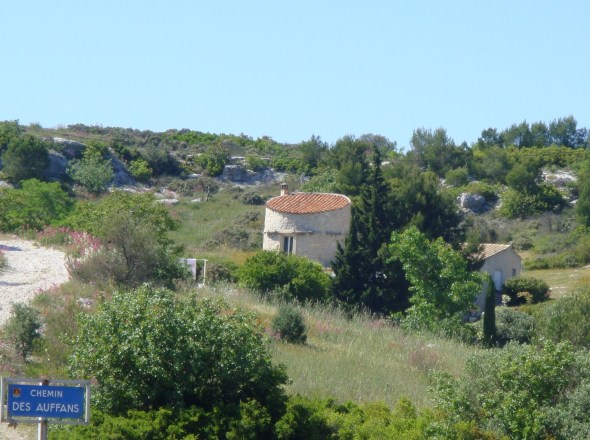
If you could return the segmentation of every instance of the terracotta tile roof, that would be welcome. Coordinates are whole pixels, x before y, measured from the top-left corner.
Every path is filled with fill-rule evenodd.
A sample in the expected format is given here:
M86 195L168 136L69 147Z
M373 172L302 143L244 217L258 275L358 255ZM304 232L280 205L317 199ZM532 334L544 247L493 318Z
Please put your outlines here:
M272 198L266 204L267 208L280 212L298 214L309 214L335 210L343 208L351 203L350 199L344 195L325 193L293 193Z
M480 256L484 259L486 259L490 257L511 247L510 243L506 245L504 244L490 244L486 243L481 245L482 247L481 251L479 255Z

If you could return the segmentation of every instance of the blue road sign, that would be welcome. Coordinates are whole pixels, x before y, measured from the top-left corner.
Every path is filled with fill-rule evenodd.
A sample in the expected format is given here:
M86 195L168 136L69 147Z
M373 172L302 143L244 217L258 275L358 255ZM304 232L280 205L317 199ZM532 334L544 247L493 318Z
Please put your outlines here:
M28 385L12 383L8 384L7 407L7 412L9 417L33 417L50 418L73 419L82 419L85 415L85 387L56 386Z

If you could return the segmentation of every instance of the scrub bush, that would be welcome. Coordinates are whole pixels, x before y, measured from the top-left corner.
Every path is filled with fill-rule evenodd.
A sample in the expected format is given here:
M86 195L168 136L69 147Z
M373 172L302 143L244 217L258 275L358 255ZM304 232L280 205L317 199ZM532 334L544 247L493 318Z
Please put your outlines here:
M545 281L529 277L520 276L509 279L505 282L502 288L502 294L510 297L509 305L520 305L528 302L535 304L547 300L550 290L548 285Z
M272 332L278 335L279 339L292 343L304 344L307 338L305 323L301 312L294 307L289 305L284 305L279 308L277 315L273 318L272 325Z
M324 271L322 265L307 258L270 251L262 251L246 260L238 272L239 283L243 286L267 294L274 290L279 290L288 299L294 299L300 301L323 301L329 297L330 278Z
M39 314L34 308L22 303L14 303L12 307L9 319L5 325L3 330L4 336L13 346L22 359L25 360L32 349L36 339L40 337L39 330L42 326L40 319Z
M194 405L209 409L214 405L238 404L249 399L255 400L272 414L280 412L283 399L282 386L288 379L283 369L272 365L262 329L252 314L229 308L223 303L193 298L179 299L170 291L145 285L135 290L113 294L112 301L104 302L96 314L82 316L69 365L72 377L93 379L97 384L93 396L96 408L115 414L122 414L131 409L148 410L164 407L179 408Z

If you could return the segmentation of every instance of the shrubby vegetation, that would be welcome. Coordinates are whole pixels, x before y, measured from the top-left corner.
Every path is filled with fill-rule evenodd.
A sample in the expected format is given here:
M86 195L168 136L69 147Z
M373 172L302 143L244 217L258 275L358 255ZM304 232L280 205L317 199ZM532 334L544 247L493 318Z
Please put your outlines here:
M438 375L435 387L439 409L445 412L445 424L452 427L458 423L473 423L481 430L490 431L497 437L505 436L512 439L570 438L571 428L576 425L586 435L588 428L588 416L578 411L586 404L579 394L587 389L590 373L587 353L576 353L570 344L543 342L540 346L530 345L509 344L502 349L496 349L479 352L467 362L465 376L458 379L442 374Z
M537 314L538 334L542 337L556 342L563 341L568 341L575 347L579 349L586 349L590 348L590 326L587 318L590 311L590 288L583 288L575 291L557 301L553 301L545 305Z
M30 135L22 135L24 136L12 137L8 143L6 150L2 156L3 169L2 170L7 179L12 182L18 184L22 181L30 179L41 178L42 175L49 163L48 150L46 143Z
M502 288L502 293L510 298L509 305L517 305L526 303L533 304L547 300L549 293L549 287L546 282L534 278L523 276L518 276L510 279L505 282Z
M136 195L121 192L114 192L94 204L78 204L73 214L67 219L67 223L75 229L86 231L100 239L100 244L90 244L77 255L71 255L68 264L68 269L73 276L80 280L102 284L110 281L118 285L137 286L146 281L154 281L170 286L172 281L185 276L185 271L178 262L179 249L175 247L167 236L168 232L177 227L166 208L157 202L152 194Z
M588 146L588 132L570 116L546 123L519 123L504 130L486 129L474 145L456 144L443 128L415 130L408 153L397 152L395 143L377 135L347 136L330 146L315 137L296 145L281 144L271 139L173 130L163 133L83 125L69 126L101 161L108 145L138 180L150 179L163 185L187 171L218 175L232 155L246 156L251 169L270 165L296 174L305 191L343 192L354 201L351 232L332 265L336 276L332 281L317 264L297 257L264 252L253 255L249 250L260 247L261 207L268 190L261 186L255 191L213 195L223 186L210 177L173 181L168 187L188 198L203 192L205 203L180 205L170 210L148 195L140 196L117 192L95 200L72 202L66 188L13 174L14 165L23 172L22 151L37 146L41 165L48 146L27 136L16 120L0 123L0 151L4 164L3 175L23 186L0 190L0 230L47 229L38 236L41 242L67 246L73 275L87 283L65 288L61 304L40 296L46 326L41 341L20 351L20 369L63 371L63 359L70 353L70 373L97 379L92 426L54 431L54 438L346 438L588 438L590 428L588 338L585 320L590 297L585 290L545 304L495 309L495 336L483 338L503 349L476 350L463 373L459 367L451 377L435 372L446 367L440 342L422 342L402 359L421 381L433 373L436 408L418 409L405 399L392 408L380 403L359 404L284 395L282 387L287 380L284 370L271 364L264 333L280 333L282 338L311 343L288 347L296 357L315 347L319 340L340 344L353 328L303 317L289 302L339 301L351 323L357 308L366 308L382 318L354 331L380 335L375 328L393 325L389 315L406 324L395 341L381 341L383 356L397 356L415 328L475 341L476 326L465 325L462 319L481 283L458 251L467 237L512 241L544 258L537 265L572 267L590 262L586 209L588 193L584 148ZM174 218L193 218L191 234L221 217L219 211L238 206L239 199L251 205L247 214L234 215L191 247L224 264L210 264L208 277L231 281L237 271L241 285L280 297L286 305L275 315L265 306L257 317L218 303L154 287L161 284L171 287L182 272L177 263L178 250L168 236L178 226ZM453 198L463 191L482 195L490 202L502 196L502 216L527 220L512 230L494 211L484 221L470 220L457 211ZM575 228L562 194L554 186L542 181L541 168L571 167L578 172L576 219L581 227ZM517 279L506 286L514 301L535 302L545 299L547 287L536 281ZM20 318L20 340L27 341L37 320ZM71 290L84 292L88 312ZM76 339L59 342L62 332ZM546 230L555 234L549 239L539 238ZM31 171L41 178L42 165ZM70 316L82 316L79 326ZM391 162L382 167L381 155ZM442 176L452 188L441 186ZM113 294L113 284L124 290ZM206 211L217 202L217 211ZM43 128L30 127L37 135Z
M92 148L87 148L84 152L82 159L74 159L70 161L68 165L67 174L77 183L87 190L92 195L97 196L106 190L114 175L112 165L110 159L106 159L100 149Z
M35 340L40 337L39 330L42 325L38 312L34 308L22 303L13 303L11 309L10 316L3 329L3 336L14 348L17 354L25 361L32 350Z
M276 414L283 400L283 393L280 387L287 380L284 371L272 365L264 344L264 338L252 315L228 308L225 304L193 298L177 299L172 292L145 285L133 291L115 293L110 301L102 303L97 313L83 317L70 362L71 377L93 378L98 383L93 398L97 408L116 414L123 414L130 409L145 410L166 407L180 408L195 405L204 408L211 408L215 405L234 404L251 399L255 400L272 414Z
M271 327L273 332L280 339L292 343L305 343L307 336L305 323L301 312L291 305L284 305L279 308L277 315L273 319Z
M323 271L323 267L318 263L306 258L269 251L262 251L246 260L238 272L239 281L241 285L258 291L262 293L268 294L277 290L282 298L300 301L324 301L328 299L330 280L329 276Z
M21 189L4 188L0 190L0 231L10 232L29 229L40 230L48 225L57 224L67 216L73 206L73 202L57 182L49 183L42 182L36 179L32 179L21 182Z

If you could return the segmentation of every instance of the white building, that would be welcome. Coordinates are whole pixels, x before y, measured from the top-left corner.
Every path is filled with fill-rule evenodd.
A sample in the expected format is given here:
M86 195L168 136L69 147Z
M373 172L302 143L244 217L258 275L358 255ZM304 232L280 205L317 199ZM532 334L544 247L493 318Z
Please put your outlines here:
M480 256L483 260L483 264L479 272L486 272L491 275L496 291L501 291L503 283L509 279L520 275L522 270L522 260L511 245L495 244L483 244ZM485 293L487 290L487 283L483 288L482 292L477 296L476 303L479 309L483 311L485 304Z
M343 245L350 228L351 214L351 200L344 195L328 193L289 193L287 186L283 184L281 190L281 195L270 199L266 205L263 245L263 250L277 250L290 254L304 256L317 261L326 267L330 265L336 253L338 241Z

